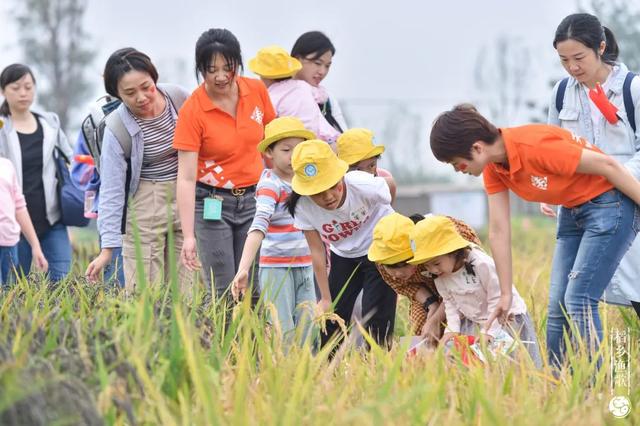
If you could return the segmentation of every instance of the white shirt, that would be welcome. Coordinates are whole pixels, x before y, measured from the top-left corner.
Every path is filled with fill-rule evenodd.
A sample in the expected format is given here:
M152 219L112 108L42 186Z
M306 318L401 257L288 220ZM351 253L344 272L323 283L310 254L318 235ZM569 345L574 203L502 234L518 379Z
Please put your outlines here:
M327 210L314 203L310 197L301 197L297 205L294 220L294 226L301 230L317 230L325 242L329 242L331 251L342 257L351 258L365 256L372 241L373 228L381 218L393 212L391 205L391 194L386 180L361 171L353 171L347 173L344 178L346 186L346 196L343 205L333 210Z
M589 96L590 89L585 85L581 84L582 87L586 94L589 101L589 110L590 108L592 126L594 130L594 134L598 132L598 122L603 115L595 103L593 102ZM607 77L606 81L604 83L600 83L605 94L607 94L609 90L611 83L611 76L614 74L613 69Z
M501 292L494 261L489 255L477 248L472 248L467 261L472 264L475 275L468 273L464 266L448 276L439 277L434 280L439 294L443 297L447 322L447 331L458 333L461 331L461 319L465 318L475 323L482 328L484 324L499 302ZM526 304L517 291L512 285L513 298L509 314L515 315L527 313ZM495 320L487 333L495 337L502 328L498 320Z

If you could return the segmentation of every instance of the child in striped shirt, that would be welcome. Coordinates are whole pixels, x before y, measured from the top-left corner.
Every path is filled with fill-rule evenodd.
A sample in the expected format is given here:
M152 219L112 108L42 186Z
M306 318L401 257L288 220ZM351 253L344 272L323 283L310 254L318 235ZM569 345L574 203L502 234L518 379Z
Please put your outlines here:
M260 289L265 301L275 306L283 335L291 334L300 323L306 325L302 336L306 335L310 324L309 309L315 305L316 299L309 247L302 232L293 226L294 219L285 207L285 202L291 192L291 180L293 176L291 157L294 148L298 143L315 137L314 133L306 129L301 120L293 117L281 117L274 120L265 127L265 138L257 147L274 166L264 170L257 185L256 196L256 212L246 240L237 272L232 284L232 292L235 299L249 287L248 277L251 266L257 252L260 247L259 275Z

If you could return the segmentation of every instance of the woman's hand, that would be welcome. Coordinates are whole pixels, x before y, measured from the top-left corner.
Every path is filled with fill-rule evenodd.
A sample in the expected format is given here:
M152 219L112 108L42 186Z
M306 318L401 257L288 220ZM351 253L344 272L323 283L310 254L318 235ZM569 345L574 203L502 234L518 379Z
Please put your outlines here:
M544 215L546 216L555 218L557 215L555 209L552 208L549 204L545 203L540 203L540 212Z
M112 256L112 249L103 249L100 253L88 266L85 274L89 281L94 282L98 281L102 272L107 265L111 262Z
M197 246L195 237L185 237L183 243L181 251L180 259L183 264L188 270L193 271L199 270L201 266L197 253Z
M493 323L497 318L500 324L505 324L508 320L508 315L511 307L512 299L512 293L506 293L508 294L502 293L500 299L496 307L487 320L485 324L483 329L483 333L486 333L490 328Z
M441 329L440 322L432 320L427 320L423 326L421 332L421 338L426 339L429 344L437 344L440 339L440 335Z

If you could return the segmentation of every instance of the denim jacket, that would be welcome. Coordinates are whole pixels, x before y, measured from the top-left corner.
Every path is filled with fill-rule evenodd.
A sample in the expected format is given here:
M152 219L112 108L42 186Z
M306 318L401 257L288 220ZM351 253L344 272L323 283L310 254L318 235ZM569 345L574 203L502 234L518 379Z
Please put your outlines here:
M618 63L614 66L610 80L610 86L607 92L607 97L618 109L618 114L621 119L615 124L611 124L601 115L594 129L591 117L590 102L585 91L575 78L570 77L565 92L563 107L559 114L556 108L556 98L559 82L554 87L549 108L548 124L557 125L585 138L591 143L623 164L640 181L640 78L636 77L631 82L631 93L635 108L636 133L630 126L625 109L622 92L624 80L629 70L623 63ZM622 260L603 297L606 302L627 305L629 300L640 301L640 239L637 238L630 249Z
M127 168L127 161L121 145L109 128L105 128L100 159L100 175L101 179L98 221L98 229L101 236L101 248L117 248L122 246L122 240L121 227L125 204L125 188ZM133 197L138 189L143 161L144 145L143 133L135 119L123 102L113 113L119 114L122 121L132 138L132 145L130 162L131 166L131 177L129 191L129 197ZM173 104L169 102L173 119L177 121L178 115ZM165 89L168 85L159 84L158 89L166 95ZM180 88L186 98L190 94L185 90Z
M61 215L57 190L58 180L56 176L56 167L53 155L55 147L58 146L68 159L72 158L72 148L60 126L58 117L55 113L47 112L36 112L35 113L42 126L43 132L43 161L42 176L44 191L47 221L52 225L59 221ZM0 129L0 156L7 158L14 164L20 188L23 184L22 165L22 154L18 135L12 124L11 117L0 116L4 126Z

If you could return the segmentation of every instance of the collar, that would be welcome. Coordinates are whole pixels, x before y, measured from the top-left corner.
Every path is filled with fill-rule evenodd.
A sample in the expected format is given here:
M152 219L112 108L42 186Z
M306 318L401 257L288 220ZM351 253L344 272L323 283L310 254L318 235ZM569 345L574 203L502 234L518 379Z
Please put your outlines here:
M515 142L512 138L510 128L498 128L500 134L504 142L506 152L509 164L509 169L505 169L501 164L493 163L496 172L504 175L508 175L512 177L522 168L522 164Z
M206 112L214 110L219 108L209 97L206 91L204 81L196 90L196 95L200 105L202 109ZM244 77L238 76L236 80L238 87L238 94L239 98L248 96L250 93L250 89Z
M623 62L617 62L613 65L612 74L610 77L610 83L609 90L618 96L622 93L624 81L628 72L629 72L628 68ZM578 81L573 77L569 77L567 85L568 88L578 85Z

